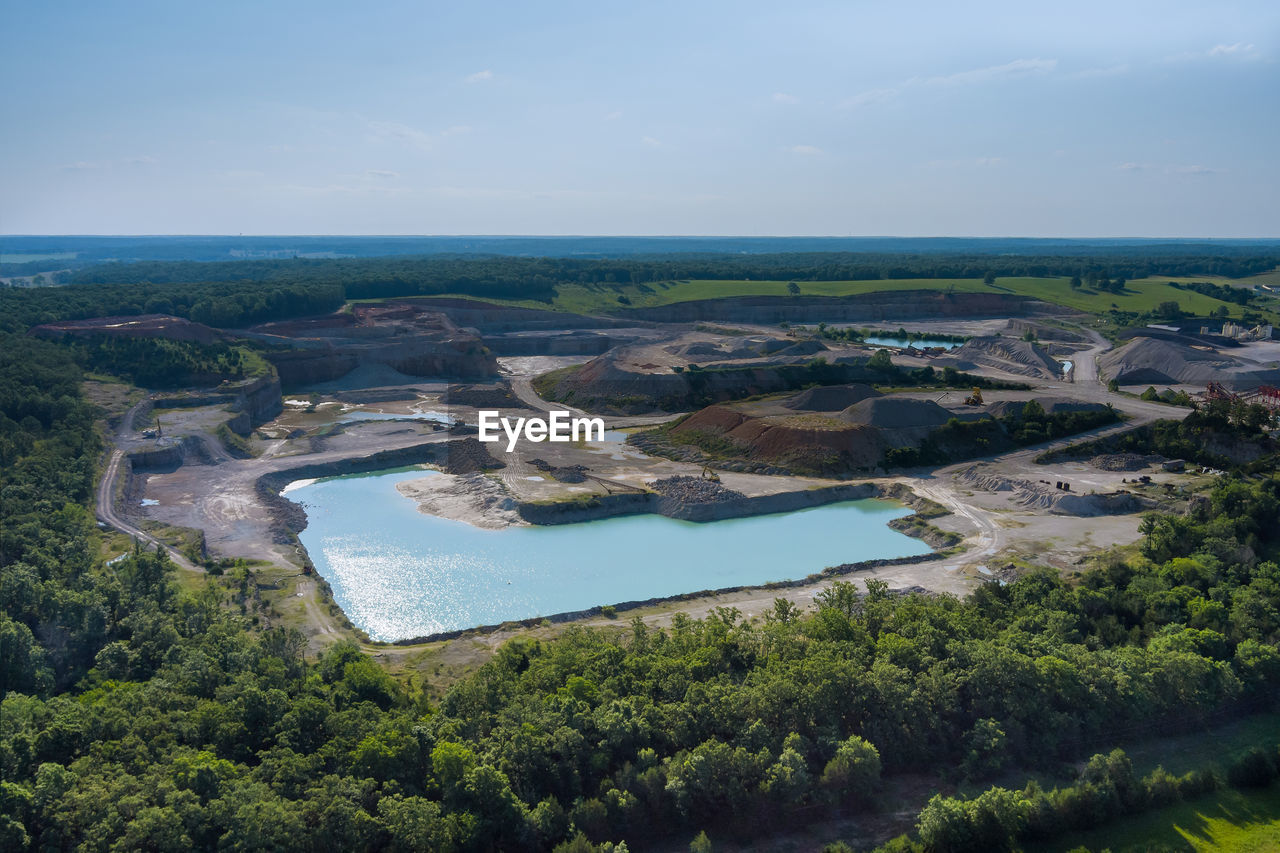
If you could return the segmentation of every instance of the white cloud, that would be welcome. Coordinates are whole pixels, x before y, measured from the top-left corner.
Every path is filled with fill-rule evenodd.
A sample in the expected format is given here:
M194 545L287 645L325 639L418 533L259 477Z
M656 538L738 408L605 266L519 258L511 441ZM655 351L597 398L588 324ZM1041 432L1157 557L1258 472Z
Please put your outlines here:
M1219 44L1210 49L1207 55L1210 57L1247 57L1256 55L1256 49L1254 45L1238 42L1230 45Z
M1056 69L1057 59L1037 59L1017 59L1001 65L991 66L928 78L921 82L930 85L941 85L948 86L977 84L1007 78L1046 74Z
M1117 168L1124 171L1142 171L1152 168L1151 164L1147 164L1134 162L1126 162L1118 165Z
M862 92L847 99L839 104L843 108L855 108L871 104L884 102L892 99L900 95L900 90L896 88L879 88Z
M772 99L775 103L792 105L799 103L799 99L796 97L787 93L777 92L772 95Z
M787 149L790 153L805 156L814 156L824 153L821 149L815 146L802 144L792 146Z
M105 168L108 164L100 162L86 161L76 161L76 162L65 164L59 167L62 171L87 171Z
M493 78L493 71L486 69L467 75L463 81L469 84L473 84L489 80Z
M364 172L367 177L383 179L394 179L400 177L398 172L387 170L369 169Z
M1192 175L1201 175L1218 174L1223 171L1220 169L1199 165L1181 165L1172 167L1168 171L1175 174Z
M842 101L839 106L844 109L855 108L888 101L901 95L904 89L921 86L943 86L947 87L979 84L1007 79L1045 75L1054 71L1058 63L1057 59L1021 58L1002 64L925 78L911 78L896 86L867 90Z
M614 121L619 119L623 116L623 112L620 110L616 110L611 112L604 115L603 119L606 121Z
M655 138L650 136L643 136L640 141L644 145L653 148L659 148L663 146L662 142Z
M157 162L155 158L148 155L143 155L126 158L122 161L127 165L136 166L142 166L155 164Z
M1003 162L1003 158L999 157L983 157L975 159L975 163L977 166L984 167L994 166Z
M1186 52L1166 57L1165 62L1180 62L1197 61L1207 59L1220 59L1242 61L1250 61L1261 60L1263 56L1252 43L1237 42L1230 44L1218 44L1203 52Z

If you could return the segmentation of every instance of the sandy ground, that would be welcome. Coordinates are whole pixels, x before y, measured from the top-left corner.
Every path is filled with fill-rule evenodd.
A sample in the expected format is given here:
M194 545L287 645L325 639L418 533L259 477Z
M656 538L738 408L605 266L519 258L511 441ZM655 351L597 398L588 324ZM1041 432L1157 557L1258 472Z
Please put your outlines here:
M482 528L495 529L524 523L516 511L517 502L498 481L484 474L455 475L444 473L437 474L398 484L397 489L401 494L417 503L419 512L469 523Z

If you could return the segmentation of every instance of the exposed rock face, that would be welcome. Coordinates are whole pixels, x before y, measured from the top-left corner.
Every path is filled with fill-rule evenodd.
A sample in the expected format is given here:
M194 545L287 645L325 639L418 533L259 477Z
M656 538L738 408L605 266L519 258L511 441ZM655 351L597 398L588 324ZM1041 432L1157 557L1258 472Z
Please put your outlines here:
M624 321L578 315L557 311L505 306L472 299L454 298L431 298L387 304L408 305L419 311L425 310L445 316L456 326L476 329L485 335L542 329L548 330L614 328L627 325Z
M1071 343L1087 343L1091 340L1083 333L1073 329L1066 329L1046 323L1033 320L1015 318L1009 320L1005 327L1005 334L1015 338L1020 338L1029 331L1033 333L1038 340L1050 342Z
M280 380L274 375L265 375L254 379L238 383L225 383L217 388L191 391L156 397L154 405L164 408L190 408L208 406L227 406L235 415L228 422L228 426L239 434L246 435L255 427L273 418L283 410Z
M604 353L613 347L630 342L631 337L621 338L598 332L577 330L552 334L534 334L523 332L504 334L485 334L484 344L498 356L560 355L596 355Z
M662 322L712 321L770 324L784 322L874 322L955 317L960 318L1030 316L1061 314L1063 309L1029 298L1008 294L952 293L930 290L881 292L844 297L786 297L762 296L690 301L670 305L626 310L625 316L632 319Z
M1259 385L1280 383L1280 368L1210 349L1200 349L1179 341L1144 336L1134 339L1124 346L1103 355L1099 360L1099 367L1105 376L1123 384L1181 384L1204 385L1211 381L1216 381L1231 389L1250 389Z
M402 304L383 306L357 306L353 311L260 326L248 332L249 336L281 348L270 351L265 356L275 365L286 388L296 388L336 380L363 366L385 366L409 377L442 377L477 379L496 374L496 360L475 333L457 328L445 315Z
M978 337L971 340L944 356L934 359L934 365L955 367L963 371L983 367L1018 375L1047 379L1058 378L1061 374L1062 366L1046 352L1030 342L1004 337Z
M203 458L206 452L203 442L199 438L188 436L178 440L170 440L156 443L150 447L129 452L126 457L130 465L131 472L138 473L176 470L189 457Z

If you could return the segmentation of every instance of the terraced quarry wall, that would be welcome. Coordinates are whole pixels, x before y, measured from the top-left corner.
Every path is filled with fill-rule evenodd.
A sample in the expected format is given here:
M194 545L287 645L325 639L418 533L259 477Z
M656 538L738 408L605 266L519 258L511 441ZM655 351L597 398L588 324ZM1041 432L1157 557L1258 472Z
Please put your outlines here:
M1027 297L1009 294L957 293L923 290L880 292L837 298L801 296L791 297L758 296L689 301L656 307L632 309L625 312L629 319L660 322L687 322L710 321L773 324L784 322L879 322L929 318L1021 317L1062 314L1066 309Z

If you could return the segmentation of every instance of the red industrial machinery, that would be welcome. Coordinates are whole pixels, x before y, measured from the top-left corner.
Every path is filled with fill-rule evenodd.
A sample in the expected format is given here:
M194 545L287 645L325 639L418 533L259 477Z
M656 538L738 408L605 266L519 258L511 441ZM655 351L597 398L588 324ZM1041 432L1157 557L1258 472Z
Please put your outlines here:
M1212 401L1219 400L1231 402L1237 401L1260 404L1273 411L1280 411L1280 389L1269 385L1262 385L1255 389L1239 393L1228 390L1218 382L1210 382L1203 396L1206 401Z
M1211 382L1209 382L1204 395L1207 400L1220 400L1233 401L1237 399L1238 395L1228 390L1218 382Z
M1260 404L1273 411L1280 410L1280 390L1270 385L1262 385L1256 389L1242 394L1241 398L1247 402Z

